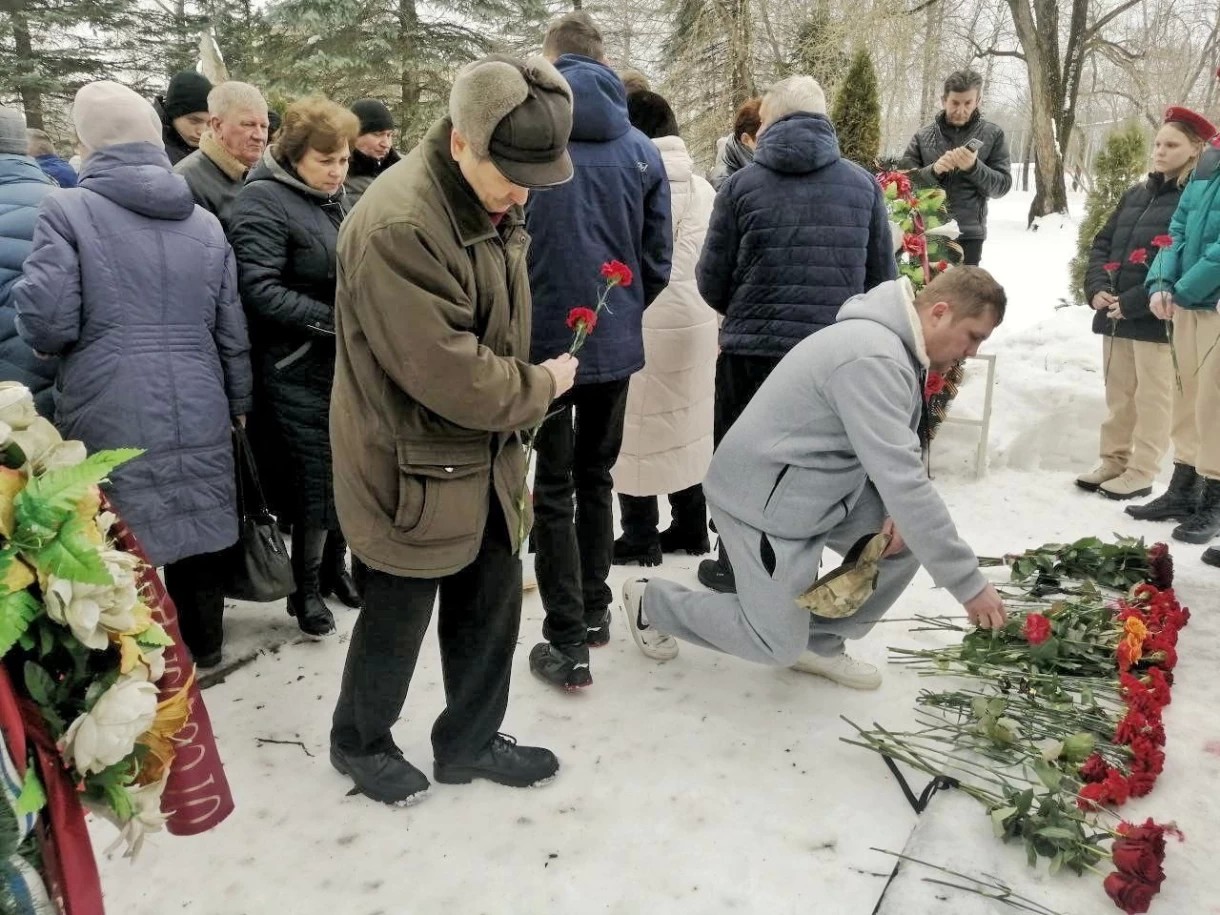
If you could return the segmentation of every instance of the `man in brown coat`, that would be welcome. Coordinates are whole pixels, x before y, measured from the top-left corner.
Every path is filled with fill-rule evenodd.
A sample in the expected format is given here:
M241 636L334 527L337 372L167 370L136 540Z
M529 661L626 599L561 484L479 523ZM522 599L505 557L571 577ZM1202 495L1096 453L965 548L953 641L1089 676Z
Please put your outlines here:
M573 171L566 149L572 121L571 93L564 79L541 57L518 60L494 54L463 69L452 88L448 117L437 122L401 166L382 176L377 198L364 200L343 225L339 242L336 326L338 340L331 417L336 504L365 603L353 632L331 735L331 762L367 796L392 805L411 802L430 786L425 775L406 761L392 738L438 593L438 630L447 705L433 727L434 776L443 783L464 783L478 777L513 786L530 786L554 776L559 763L548 749L521 746L498 731L505 712L521 608L520 540L530 521L521 431L538 425L552 400L572 387L577 361L567 356L528 365L531 311L523 209L528 189L565 183Z

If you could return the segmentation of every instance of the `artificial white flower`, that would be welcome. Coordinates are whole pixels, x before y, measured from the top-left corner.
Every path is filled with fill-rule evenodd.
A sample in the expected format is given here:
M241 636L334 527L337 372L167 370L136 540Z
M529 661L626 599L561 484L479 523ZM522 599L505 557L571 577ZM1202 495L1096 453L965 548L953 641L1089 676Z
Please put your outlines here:
M943 237L953 239L957 239L961 233L960 227L955 219L947 222L939 226L925 231L926 236Z
M40 456L35 469L35 473L43 473L74 466L83 462L87 457L87 450L83 442L75 440L64 440L54 445Z
M163 647L152 649L140 649L140 659L142 663L136 665L129 676L144 679L151 683L158 683L164 675L166 667Z
M104 850L109 856L122 845L127 844L123 856L135 859L140 852L147 834L160 831L164 826L168 816L161 811L162 796L168 779L168 772L161 780L145 786L126 788L127 794L133 808L133 815L127 821L120 821L109 805L91 804L90 809L111 822L121 831L117 839Z
M23 430L29 427L38 416L32 394L28 388L18 382L5 381L0 383L0 419L14 430Z
M140 560L136 556L117 550L101 550L99 555L112 579L112 584L100 585L69 580L50 575L44 590L45 605L48 615L57 622L69 626L79 641L94 650L105 649L109 643L107 631L121 633L135 630L138 622L136 614L139 598L135 572Z
M14 428L10 439L20 447L28 462L35 464L39 463L45 454L63 441L62 437L51 422L42 417L37 417L24 429Z
M60 751L66 762L73 764L81 775L101 772L124 759L133 751L137 738L148 730L156 718L158 691L155 685L145 680L131 677L120 677L97 701L90 711L79 716L70 726L60 742Z
M105 541L109 536L111 529L118 519L115 513L108 511L102 511L97 514L95 521L99 532Z

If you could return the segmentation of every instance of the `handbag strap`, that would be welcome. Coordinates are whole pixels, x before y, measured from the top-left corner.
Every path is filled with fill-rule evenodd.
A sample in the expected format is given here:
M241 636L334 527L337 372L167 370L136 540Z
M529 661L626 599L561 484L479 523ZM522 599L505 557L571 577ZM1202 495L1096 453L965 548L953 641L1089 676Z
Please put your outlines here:
M239 465L237 475L237 491L238 505L243 517L247 517L252 513L249 509L253 507L254 513L263 515L268 514L269 510L259 477L257 467L245 428L235 422L233 429L236 459ZM247 502L245 490L245 476L249 475L253 499L253 506Z

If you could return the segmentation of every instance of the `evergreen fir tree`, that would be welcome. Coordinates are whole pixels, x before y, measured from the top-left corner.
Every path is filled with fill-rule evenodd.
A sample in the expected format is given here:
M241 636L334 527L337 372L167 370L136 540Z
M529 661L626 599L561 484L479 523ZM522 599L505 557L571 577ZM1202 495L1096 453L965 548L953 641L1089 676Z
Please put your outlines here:
M836 93L849 66L849 59L843 48L845 35L842 24L836 23L827 10L814 9L801 24L798 30L791 59L784 75L808 75L817 80L829 97Z
M855 54L834 102L832 118L839 140L841 155L872 171L876 169L881 137L881 114L877 78L869 53L862 48Z
M1131 123L1108 135L1094 166L1094 186L1087 196L1084 219L1079 228L1076 255L1070 263L1070 290L1074 301L1085 304L1083 283L1091 247L1096 236L1115 209L1122 195L1146 170L1148 159L1148 145L1146 136L1138 124Z

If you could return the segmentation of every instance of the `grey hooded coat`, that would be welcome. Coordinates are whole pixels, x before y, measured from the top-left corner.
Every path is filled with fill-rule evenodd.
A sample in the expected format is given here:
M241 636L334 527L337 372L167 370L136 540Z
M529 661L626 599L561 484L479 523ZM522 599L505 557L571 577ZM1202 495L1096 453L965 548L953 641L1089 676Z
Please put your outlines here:
M14 291L18 333L35 351L62 356L56 424L66 438L82 440L90 450L136 446L146 452L112 474L112 499L155 565L226 548L238 537L230 418L251 409L251 372L246 324L238 296L235 261L216 217L197 207L184 179L172 173L165 151L146 142L104 147L85 160L78 188L54 191L43 202L25 272Z

